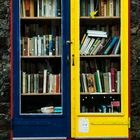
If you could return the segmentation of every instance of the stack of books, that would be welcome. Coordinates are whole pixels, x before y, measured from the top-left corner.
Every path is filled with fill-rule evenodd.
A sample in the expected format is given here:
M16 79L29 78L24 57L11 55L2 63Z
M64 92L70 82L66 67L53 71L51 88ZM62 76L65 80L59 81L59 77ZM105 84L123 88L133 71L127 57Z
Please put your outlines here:
M105 55L112 54L114 55L119 53L120 49L120 39L119 37L115 35L111 38L107 38L107 32L103 31L91 30L87 30L87 33L84 34L81 41L80 48L80 54L83 55Z

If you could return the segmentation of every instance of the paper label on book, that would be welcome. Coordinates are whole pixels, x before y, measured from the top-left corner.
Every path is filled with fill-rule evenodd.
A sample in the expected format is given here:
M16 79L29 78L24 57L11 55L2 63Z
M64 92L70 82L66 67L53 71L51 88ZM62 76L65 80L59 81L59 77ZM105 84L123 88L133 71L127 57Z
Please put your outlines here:
M78 131L81 132L89 132L89 120L86 118L82 118L84 117L80 118L79 117L78 127Z

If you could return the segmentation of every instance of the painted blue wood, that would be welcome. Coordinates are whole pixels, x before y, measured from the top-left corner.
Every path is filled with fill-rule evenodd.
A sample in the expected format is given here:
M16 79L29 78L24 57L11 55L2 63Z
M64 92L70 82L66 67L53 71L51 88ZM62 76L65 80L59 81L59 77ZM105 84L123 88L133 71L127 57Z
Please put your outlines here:
M62 88L63 96L62 102L63 108L63 114L61 115L43 115L45 114L39 115L20 115L20 14L19 10L20 0L13 0L12 7L13 5L13 19L12 23L13 27L13 60L12 58L13 64L13 112L12 127L13 133L13 137L66 137L70 138L70 68L69 61L70 51L69 49L70 45L65 42L70 39L70 28L69 23L70 25L69 9L70 7L69 0L62 0L62 34L63 42L62 63L62 71L63 79L62 77L63 89Z

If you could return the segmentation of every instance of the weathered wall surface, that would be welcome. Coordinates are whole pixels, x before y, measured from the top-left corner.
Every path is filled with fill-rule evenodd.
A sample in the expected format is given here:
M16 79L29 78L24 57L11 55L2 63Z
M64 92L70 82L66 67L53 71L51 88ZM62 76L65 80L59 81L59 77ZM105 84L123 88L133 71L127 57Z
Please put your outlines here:
M9 103L10 97L9 92L10 94L9 73L10 69L9 58L9 53L10 55L9 48L10 45L9 40L9 0L0 0L0 140L9 140L10 121L9 108ZM131 0L131 139L134 140L140 140L140 95L139 91L140 87L140 2L137 0Z
M9 46L9 0L0 0L0 140L9 140L10 121L9 108L9 95L10 91L9 80Z
M140 138L140 103L140 1L136 0L131 0L131 139L134 140L139 140Z

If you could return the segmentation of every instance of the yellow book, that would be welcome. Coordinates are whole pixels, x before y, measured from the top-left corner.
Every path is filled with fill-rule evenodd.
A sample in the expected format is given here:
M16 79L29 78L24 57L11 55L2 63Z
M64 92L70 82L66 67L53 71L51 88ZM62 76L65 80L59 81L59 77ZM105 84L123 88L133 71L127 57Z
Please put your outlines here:
M34 0L30 0L30 17L34 17Z

